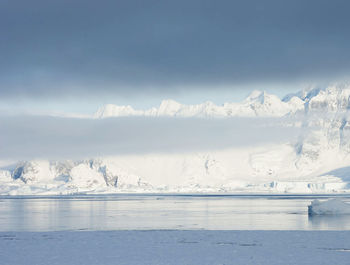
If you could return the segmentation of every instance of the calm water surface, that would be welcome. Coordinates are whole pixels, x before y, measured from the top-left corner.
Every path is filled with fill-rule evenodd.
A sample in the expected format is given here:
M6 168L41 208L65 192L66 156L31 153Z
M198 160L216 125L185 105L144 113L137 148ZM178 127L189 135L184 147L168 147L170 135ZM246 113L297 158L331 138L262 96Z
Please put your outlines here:
M0 197L0 231L45 231L68 230L110 230L133 229L199 229L222 230L350 230L350 215L338 216L323 216L309 217L307 213L307 207L316 196L200 196L188 195L184 196L172 195L115 195L111 196L27 197ZM350 201L350 197L343 196L344 201ZM322 195L319 199L323 200L329 198Z

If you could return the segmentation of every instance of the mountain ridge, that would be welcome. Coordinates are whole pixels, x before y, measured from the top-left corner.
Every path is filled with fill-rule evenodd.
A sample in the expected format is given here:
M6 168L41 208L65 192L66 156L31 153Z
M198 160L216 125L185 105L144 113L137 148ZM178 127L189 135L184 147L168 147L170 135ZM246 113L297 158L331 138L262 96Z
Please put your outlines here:
M350 85L346 83L342 83L329 86L325 88L315 88L305 89L298 92L288 94L281 99L277 95L270 94L265 91L253 90L242 102L227 102L221 105L217 105L210 101L199 104L191 105L182 104L172 99L163 100L158 107L154 107L144 110L135 110L131 105L122 106L111 104L107 104L99 108L92 117L97 119L113 117L141 116L150 117L159 117L163 116L168 117L228 117L282 117L286 115L292 115L299 112L318 111L332 112L339 111L344 111L349 107Z
M130 106L119 106L107 105L96 119L123 116L171 117L233 117L241 112L248 117L295 117L296 122L285 124L285 126L300 126L304 129L296 142L290 142L249 147L187 153L144 154L124 155L94 158L80 161L26 161L17 163L12 170L0 170L0 194L10 195L41 194L107 193L124 192L178 192L287 193L319 193L350 192L350 85L336 85L323 89L316 88L288 95L281 100L277 97L264 92L254 91L242 103L226 103L221 106L217 106L211 102L195 105L184 105L172 100L163 101L159 108L153 108L145 111L135 110Z
M130 116L135 116L158 117L162 116L169 117L253 117L257 116L264 117L279 117L289 113L294 113L302 109L303 102L297 99L296 97L284 102L276 96L263 91L254 90L244 101L237 103L234 102L230 103L227 102L221 105L217 105L210 101L194 105L188 105L182 104L174 100L170 99L163 100L160 104L158 108L154 107L146 110L137 110L130 106L131 105L122 106L111 104L106 104L98 109L92 117L97 118L121 117Z

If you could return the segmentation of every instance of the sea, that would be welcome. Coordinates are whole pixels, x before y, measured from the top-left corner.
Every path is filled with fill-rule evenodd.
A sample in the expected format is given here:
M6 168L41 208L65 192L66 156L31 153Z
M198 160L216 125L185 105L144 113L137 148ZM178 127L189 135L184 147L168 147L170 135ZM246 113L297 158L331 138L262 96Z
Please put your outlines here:
M307 207L314 199L325 200L335 197L340 197L345 201L350 201L350 195L282 195L220 194L115 194L111 195L83 195L61 196L0 196L0 231L70 231L85 230L89 231L114 230L350 230L350 215L309 216Z

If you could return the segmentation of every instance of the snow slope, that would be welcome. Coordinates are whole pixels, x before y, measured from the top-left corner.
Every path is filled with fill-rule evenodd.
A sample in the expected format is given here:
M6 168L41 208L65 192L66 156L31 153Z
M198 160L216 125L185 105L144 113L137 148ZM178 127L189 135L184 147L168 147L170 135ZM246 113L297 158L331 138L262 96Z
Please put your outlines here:
M133 109L129 106L121 107L106 105L96 113L95 118L101 118L127 116L143 116L196 117L207 118L239 116L267 117L274 116L281 117L286 115L292 119L283 126L299 126L303 129L296 142L290 142L198 152L134 154L95 158L79 161L27 161L4 167L0 172L0 194L18 195L23 194L65 194L80 193L149 192L221 192L318 193L347 192L350 187L350 112L350 86L342 84L331 86L325 89L313 89L286 96L283 100L263 92L254 91L247 99L240 103L227 103L222 106L217 106L209 102L197 105L183 105L171 100L163 101L159 107L144 111Z

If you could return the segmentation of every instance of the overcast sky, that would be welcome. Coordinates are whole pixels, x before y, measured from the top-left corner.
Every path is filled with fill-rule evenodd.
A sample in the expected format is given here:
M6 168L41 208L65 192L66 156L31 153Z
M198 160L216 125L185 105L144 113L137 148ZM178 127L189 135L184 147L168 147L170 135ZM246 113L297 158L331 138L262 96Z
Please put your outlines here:
M3 106L17 102L31 106L42 104L62 106L80 102L81 106L94 102L144 104L166 98L180 99L196 102L212 98L217 101L233 101L254 88L268 89L280 95L310 84L322 85L335 81L348 80L350 67L350 15L350 2L346 0L295 0L291 1L273 0L210 0L67 0L0 0L0 102Z

